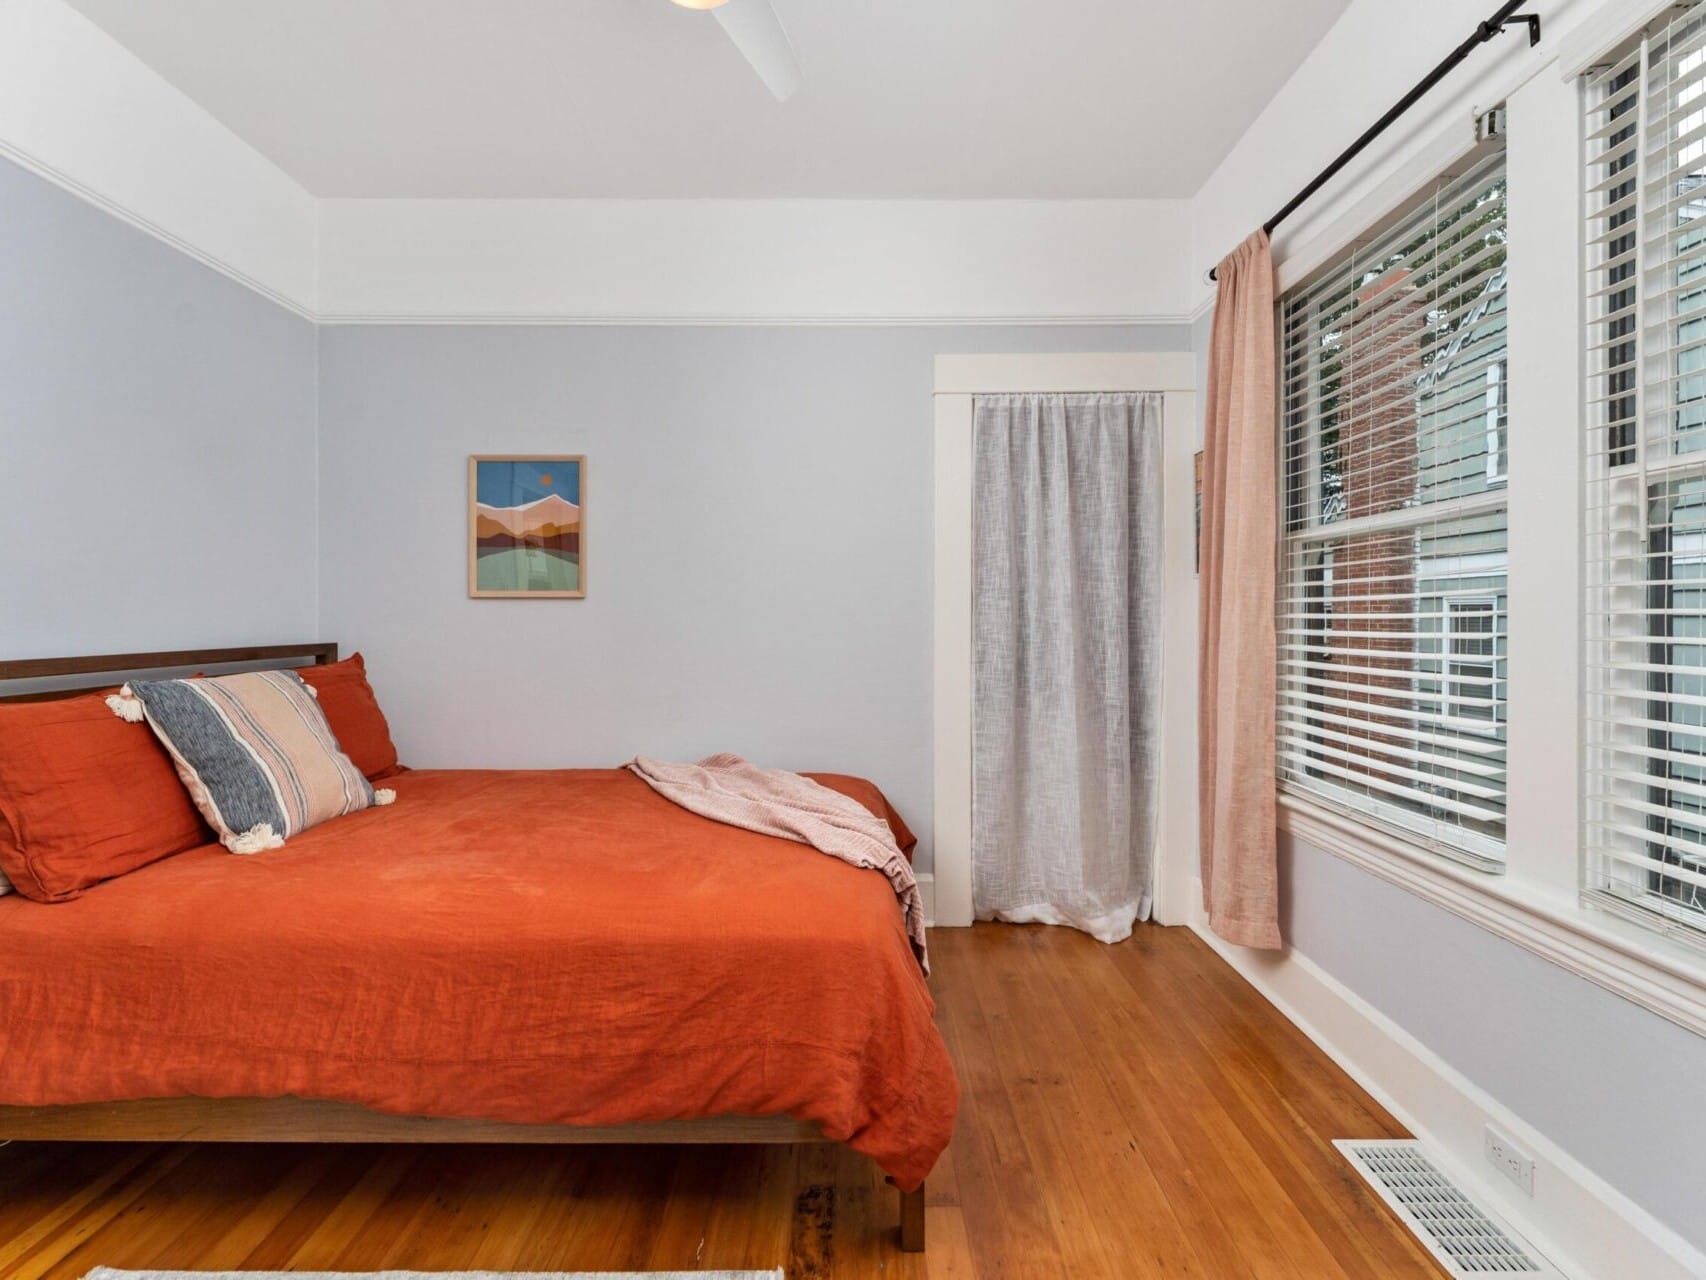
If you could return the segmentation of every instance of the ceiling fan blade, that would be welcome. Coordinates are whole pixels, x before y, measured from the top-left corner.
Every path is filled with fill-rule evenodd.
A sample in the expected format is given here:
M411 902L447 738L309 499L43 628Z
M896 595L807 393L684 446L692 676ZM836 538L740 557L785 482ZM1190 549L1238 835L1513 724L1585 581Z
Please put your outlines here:
M777 101L786 101L802 83L802 70L791 43L769 0L728 0L712 12L731 40L757 72Z

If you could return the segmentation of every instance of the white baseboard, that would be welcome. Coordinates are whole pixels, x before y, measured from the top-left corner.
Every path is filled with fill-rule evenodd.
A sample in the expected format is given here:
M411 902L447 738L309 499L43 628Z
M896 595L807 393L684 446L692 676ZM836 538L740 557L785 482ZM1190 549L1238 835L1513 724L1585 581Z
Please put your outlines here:
M933 872L921 872L916 875L924 913L926 926L934 926L936 922L935 905L935 880Z
M1190 925L1229 964L1429 1148L1445 1169L1507 1219L1560 1270L1578 1280L1688 1280L1706 1275L1706 1256L1473 1084L1413 1036L1300 953L1263 953L1229 944L1212 933L1199 919ZM1531 1199L1484 1162L1483 1131L1491 1122L1535 1157L1535 1195Z

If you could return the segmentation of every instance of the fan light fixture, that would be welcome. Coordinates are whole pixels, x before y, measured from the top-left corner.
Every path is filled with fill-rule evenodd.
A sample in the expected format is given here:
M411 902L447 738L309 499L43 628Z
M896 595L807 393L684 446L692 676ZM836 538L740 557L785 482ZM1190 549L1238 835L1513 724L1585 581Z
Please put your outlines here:
M798 59L770 0L672 0L676 6L691 10L709 10L728 37L757 73L777 101L786 101L800 86L802 75Z

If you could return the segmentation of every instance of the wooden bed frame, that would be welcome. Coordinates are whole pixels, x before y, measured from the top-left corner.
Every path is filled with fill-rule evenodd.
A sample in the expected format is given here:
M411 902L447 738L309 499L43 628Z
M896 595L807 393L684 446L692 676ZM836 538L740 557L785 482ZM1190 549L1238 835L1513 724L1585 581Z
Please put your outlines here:
M815 1126L786 1117L727 1117L603 1127L514 1124L489 1120L390 1115L347 1103L293 1097L224 1099L179 1097L34 1107L0 1105L0 1141L463 1143L678 1144L796 1144L829 1142ZM51 681L55 687L0 695L0 702L42 701L68 697L152 671L222 667L278 667L336 662L336 642L21 660L0 660L0 686L13 681ZM900 1194L899 1248L920 1253L925 1247L924 1188Z

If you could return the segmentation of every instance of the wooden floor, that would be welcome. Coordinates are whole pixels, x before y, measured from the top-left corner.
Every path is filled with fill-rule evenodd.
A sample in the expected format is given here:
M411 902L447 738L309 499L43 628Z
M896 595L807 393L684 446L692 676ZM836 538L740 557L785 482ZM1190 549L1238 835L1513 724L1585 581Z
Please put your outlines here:
M1148 927L1111 949L1063 928L985 926L933 933L934 989L966 1095L956 1139L929 1184L929 1252L906 1256L893 1246L897 1198L868 1162L838 1148L63 1146L17 1143L0 1150L0 1278L77 1278L95 1266L198 1269L682 1269L786 1266L789 1280L830 1277L1045 1277L1049 1280L1264 1277L1329 1280L1443 1275L1340 1160L1331 1138L1401 1135L1399 1126L1187 930Z

